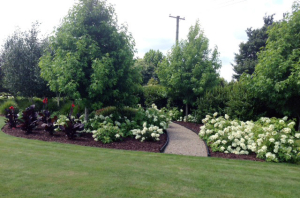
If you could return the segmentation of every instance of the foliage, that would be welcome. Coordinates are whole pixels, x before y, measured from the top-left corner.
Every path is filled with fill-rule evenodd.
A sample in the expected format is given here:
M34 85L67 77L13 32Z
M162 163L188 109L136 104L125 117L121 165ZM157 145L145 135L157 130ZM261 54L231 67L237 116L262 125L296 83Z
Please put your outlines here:
M45 110L41 113L38 114L41 116L41 120L43 123L47 123L47 122L51 115L51 112L47 110Z
M13 34L7 38L3 47L1 54L2 61L1 70L3 70L4 78L4 85L9 91L11 93L15 95L19 94L23 96L29 97L38 96L42 96L46 94L50 94L49 88L48 88L46 83L40 76L40 69L38 66L38 62L43 52L45 45L45 41L40 41L39 38L38 32L39 23L35 22L37 23L33 23L31 28L29 31L21 32L20 30L16 30Z
M141 68L141 72L143 77L143 85L146 85L151 79L158 80L158 78L156 72L155 72L159 65L165 57L164 56L159 50L156 51L152 49L151 49L144 55L143 59L137 59L135 63L135 66Z
M14 128L16 127L18 115L17 114L14 110L14 107L12 106L7 109L6 110L6 118L9 119L4 122L8 123L10 128Z
M114 107L108 107L100 110L99 109L94 118L90 118L85 124L85 132L91 132L94 134L94 138L103 142L104 143L109 143L113 141L120 140L121 137L136 136L138 135L137 131L142 131L145 126L152 127L151 130L155 127L155 131L160 128L165 129L167 128L170 119L167 113L166 109L157 109L156 105L153 104L152 107L145 110L141 107L137 109L127 108L122 109L118 110ZM146 135L143 140L153 140L160 137L151 138ZM146 131L149 129L145 129Z
M43 129L51 135L53 135L55 130L57 126L56 127L55 123L57 120L57 116L55 116L52 118L50 118L50 115L46 120L46 122L42 124L42 128L43 127L45 128Z
M93 131L93 137L95 141L100 141L105 144L108 143L114 142L120 140L123 135L121 132L121 131L118 126L115 126L111 123L106 124L102 123L101 123L99 128L98 129Z
M266 103L270 108L274 109L281 114L299 118L300 106L300 85L299 81L300 69L299 65L300 49L300 11L295 3L294 12L290 14L286 14L282 22L274 24L269 30L267 44L264 50L259 53L258 59L258 63L255 69L255 73L252 78L248 77L249 88L256 94L256 96Z
M249 40L245 43L242 42L239 46L239 53L235 55L235 60L236 64L232 66L235 73L232 77L238 80L243 73L251 74L253 73L257 64L257 53L260 52L261 48L265 47L268 36L267 31L269 27L273 24L274 20L274 14L272 15L263 17L264 23L263 27L256 29L248 28L246 31L248 39Z
M18 110L18 106L15 101L11 100L8 100L6 101L2 104L0 106L0 113L3 115L5 115L7 111L6 110L6 109L10 109L8 108L12 106L14 107L14 111L18 113L17 108Z
M69 12L58 29L55 31L55 35L50 38L50 43L49 48L40 60L41 76L48 81L51 90L55 92L67 94L70 98L77 99L82 98L87 107L94 109L104 106L114 105L121 106L135 104L137 101L135 94L140 85L141 77L137 67L133 67L134 43L132 36L128 32L126 26L117 24L117 18L113 7L105 1L93 0L80 0Z
M143 125L143 129L133 129L132 132L135 137L135 139L141 139L141 143L142 142L146 140L154 141L159 141L159 138L162 133L163 135L163 129L162 129L157 126L151 125L148 128L146 121Z
M195 25L190 28L187 39L180 42L175 45L165 59L163 60L158 69L158 76L161 84L167 87L172 98L177 98L183 101L186 106L186 115L188 114L187 110L188 105L194 104L197 98L203 95L205 91L215 86L218 82L218 77L219 75L217 71L221 66L220 62L218 58L219 54L216 47L213 51L209 50L209 40L205 36L203 31L200 27L198 20Z
M287 117L281 118L283 119L262 117L256 122L249 121L245 122L237 120L230 120L227 114L223 117L221 116L217 117L218 113L214 113L213 117L207 115L203 122L204 126L200 127L201 129L199 136L205 140L211 146L212 150L226 153L243 154L248 154L254 151L257 155L257 158L266 159L266 161L283 162L295 162L299 160L299 151L300 151L295 143L295 138L300 139L300 133L295 133L295 121L287 121Z
M184 118L183 114L183 110L181 109L179 110L178 108L174 107L171 109L165 111L169 113L168 114L169 116L171 121L183 121L183 116Z
M212 89L207 91L206 91L203 97L198 98L197 103L197 110L195 110L196 117L197 121L197 123L201 123L201 121L205 116L211 112L216 112L220 114L225 114L226 112L227 105L226 105L229 100L229 95L231 90L229 86L221 87L222 86L217 86Z
M159 85L149 85L143 87L143 91L145 102L146 107L150 107L152 104L156 104L158 107L159 108L165 107L167 105L168 95L167 88L163 86Z
M68 115L69 116L61 115L60 115L58 120L57 121L54 125L59 127L55 130L58 131L62 131L67 135L68 139L74 139L78 131L79 132L80 132L84 130L84 125L81 121L80 118L81 117L77 115L76 117Z
M24 132L28 134L32 133L32 130L38 125L37 112L35 112L35 105L31 105L30 107L26 108L26 110L22 112L22 118L18 120L21 124L20 126L21 130L26 131Z

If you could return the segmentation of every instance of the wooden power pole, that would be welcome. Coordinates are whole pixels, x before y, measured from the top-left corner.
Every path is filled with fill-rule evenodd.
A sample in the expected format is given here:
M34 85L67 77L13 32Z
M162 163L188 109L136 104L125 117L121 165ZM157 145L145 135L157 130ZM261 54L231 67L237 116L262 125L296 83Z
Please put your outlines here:
M169 17L174 18L178 19L177 20L176 27L176 43L178 43L179 31L179 20L185 20L185 18L180 18L180 16L175 16L177 17L169 15Z

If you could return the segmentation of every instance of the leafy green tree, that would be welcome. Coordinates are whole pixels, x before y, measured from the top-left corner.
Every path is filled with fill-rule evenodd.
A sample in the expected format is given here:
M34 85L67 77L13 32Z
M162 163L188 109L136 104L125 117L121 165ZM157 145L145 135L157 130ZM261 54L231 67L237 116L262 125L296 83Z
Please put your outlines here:
M262 28L256 29L248 28L246 31L248 37L248 41L244 43L242 42L239 46L239 53L235 55L235 65L232 64L235 73L232 77L238 80L243 73L251 74L253 73L258 62L257 57L257 53L262 49L260 48L265 47L267 39L268 39L268 35L267 33L268 27L272 25L274 21L274 14L272 15L263 17L264 23L264 24Z
M13 34L7 38L3 47L1 54L2 63L1 64L1 69L3 72L3 82L5 87L14 95L18 94L22 96L29 97L37 96L40 97L44 96L50 93L49 89L46 82L40 77L40 69L38 66L39 59L42 55L44 48L44 42L38 39L38 32L39 23L37 22L33 23L31 29L28 31L21 32L20 30L16 30Z
M137 102L136 91L139 89L141 78L138 68L133 66L134 46L134 41L131 35L127 31L127 27L122 25L117 25L117 19L114 8L105 1L93 0L80 0L69 12L69 14L64 18L60 27L56 30L55 35L50 38L50 43L49 48L40 60L41 76L49 83L51 91L63 93L74 99L82 98L86 104L93 104L92 108L98 108L102 106L116 105L117 106L130 105Z
M155 71L157 68L159 63L161 63L164 58L164 57L163 53L158 50L156 51L151 49L151 50L144 55L143 59L137 59L135 63L136 66L141 68L142 72L143 80L143 85L146 85L151 78L158 80L158 79L157 75Z
M209 40L205 36L203 31L200 27L198 20L193 27L191 26L186 40L183 40L173 46L171 51L158 67L158 76L162 85L166 86L169 90L170 96L182 100L186 107L186 116L188 113L188 106L192 105L196 102L197 98L203 95L205 91L217 85L219 81L218 79L219 75L218 70L221 66L219 59L219 54L216 46L213 51L209 49Z
M269 37L265 49L259 53L258 60L258 64L255 69L255 72L251 79L249 76L249 83L258 97L265 101L268 105L279 113L289 116L296 117L300 120L299 111L300 113L300 63L300 16L299 5L296 1L293 6L293 12L285 15L284 19L279 23L274 24L272 28L268 32Z

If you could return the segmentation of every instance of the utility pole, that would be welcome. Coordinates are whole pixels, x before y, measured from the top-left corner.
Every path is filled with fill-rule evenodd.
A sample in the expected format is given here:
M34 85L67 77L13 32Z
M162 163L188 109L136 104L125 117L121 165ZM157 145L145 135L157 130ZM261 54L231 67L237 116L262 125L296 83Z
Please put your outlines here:
M179 31L179 20L185 20L185 18L180 18L180 16L176 16L175 18L175 16L171 16L171 15L170 13L169 17L174 18L178 19L177 20L176 27L176 45L178 43Z

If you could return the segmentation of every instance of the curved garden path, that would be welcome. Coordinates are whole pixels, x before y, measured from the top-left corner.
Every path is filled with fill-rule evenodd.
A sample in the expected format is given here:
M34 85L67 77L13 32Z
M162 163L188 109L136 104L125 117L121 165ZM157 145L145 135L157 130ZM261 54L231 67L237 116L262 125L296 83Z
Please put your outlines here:
M172 123L170 123L169 127L167 130L169 137L169 143L164 152L164 153L175 154L183 155L196 156L200 156L207 157L207 151L206 146L203 140L201 140L197 134L186 128L178 124Z

